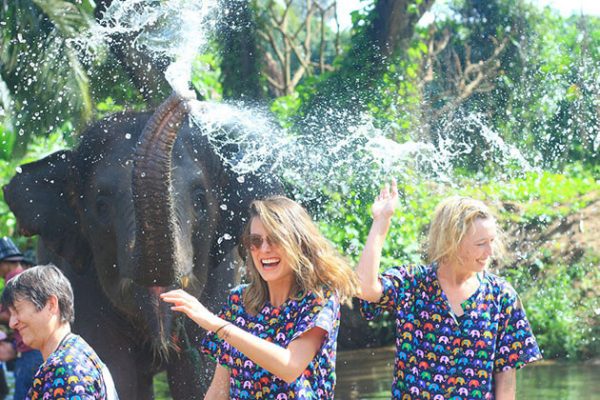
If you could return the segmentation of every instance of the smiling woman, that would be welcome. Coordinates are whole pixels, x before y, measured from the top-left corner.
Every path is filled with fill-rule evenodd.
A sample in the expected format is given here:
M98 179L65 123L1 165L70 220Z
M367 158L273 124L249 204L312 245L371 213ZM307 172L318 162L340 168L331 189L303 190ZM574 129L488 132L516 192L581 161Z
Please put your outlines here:
M70 283L61 271L53 265L44 265L27 269L8 282L2 296L2 306L10 311L9 326L18 331L26 345L41 352L44 360L29 384L30 388L24 398L29 399L68 398L82 398L100 400L119 400L111 374L95 352L82 337L71 333L71 324L74 319L73 291Z
M218 365L206 399L277 398L314 399L332 399L334 394L336 347L340 313L340 303L357 292L357 278L346 262L322 235L306 211L295 202L280 195L253 202L250 208L250 220L244 231L242 252L246 259L248 284L236 287L229 294L227 303L216 317L193 297L180 290L162 294L163 300L173 304L172 310L183 312L202 327L210 331L203 342L203 351L217 360Z
M429 265L393 267L382 274L378 273L382 248L396 207L398 193L395 180L390 187L386 185L372 206L373 223L357 269L361 285L361 311L367 319L372 319L387 310L395 316L396 358L392 394L394 399L447 398L480 398L502 400L514 400L516 391L516 370L542 357L530 328L518 295L509 283L486 270L492 257L499 254L502 247L495 218L485 204L472 198L455 196L442 201L436 209L430 226L428 249Z

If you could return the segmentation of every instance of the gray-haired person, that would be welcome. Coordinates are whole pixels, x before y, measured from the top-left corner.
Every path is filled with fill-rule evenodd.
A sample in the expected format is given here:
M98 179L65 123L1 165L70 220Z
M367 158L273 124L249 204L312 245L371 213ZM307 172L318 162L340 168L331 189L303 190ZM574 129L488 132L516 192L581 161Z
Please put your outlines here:
M74 318L73 292L69 281L58 268L52 265L31 267L8 282L2 295L2 305L10 311L9 326L20 333L25 344L41 351L44 360L34 377L26 399L71 398L111 400L118 399L112 378L108 370L92 348L79 336L71 332L71 324Z

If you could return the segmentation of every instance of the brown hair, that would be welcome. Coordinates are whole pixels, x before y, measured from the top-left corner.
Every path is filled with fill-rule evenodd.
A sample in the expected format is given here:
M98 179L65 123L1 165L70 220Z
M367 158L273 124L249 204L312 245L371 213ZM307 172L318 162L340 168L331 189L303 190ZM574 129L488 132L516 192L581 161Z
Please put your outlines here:
M310 292L323 299L326 289L336 291L341 301L348 300L357 293L358 281L356 274L350 267L348 263L322 234L305 209L293 200L282 196L274 196L261 200L255 200L250 207L250 219L244 230L244 238L250 234L250 225L253 218L260 218L268 233L286 253L286 257L295 274L295 285L292 289L293 296L299 291ZM267 285L260 275L251 257L245 254L247 269L247 277L249 284L244 294L244 305L249 312L254 314L258 312L268 299L269 294Z

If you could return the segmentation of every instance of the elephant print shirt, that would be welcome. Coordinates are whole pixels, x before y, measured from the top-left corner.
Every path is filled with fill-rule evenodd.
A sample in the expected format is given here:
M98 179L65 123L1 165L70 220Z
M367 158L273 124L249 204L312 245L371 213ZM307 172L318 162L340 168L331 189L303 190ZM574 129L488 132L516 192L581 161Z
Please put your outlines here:
M361 311L364 317L370 320L381 314L385 310L395 313L396 337L395 371L392 387L392 398L397 399L433 399L437 400L494 399L492 378L494 373L523 366L527 363L541 359L541 354L516 292L508 282L488 272L480 273L480 285L476 292L462 304L464 314L458 317L453 313L437 278L437 264L427 266L397 267L387 270L380 278L384 293L378 303L361 302Z
M39 368L34 377L31 387L25 400L44 400L49 399L64 400L119 400L110 373L94 351L80 336L73 334L68 334L61 342L57 348Z
M208 333L202 344L202 351L230 370L230 399L274 399L278 400L291 399L334 399L336 344L339 326L340 308L338 297L331 292L326 293L325 299L320 299L309 292L296 299L289 299L279 307L274 307L268 301L257 315L251 315L245 309L242 301L245 284L231 290L226 304L220 313L220 317L261 338L287 348L289 343L314 327L319 327L327 332L322 346L301 376L290 384L257 365L236 349L220 339L212 332Z

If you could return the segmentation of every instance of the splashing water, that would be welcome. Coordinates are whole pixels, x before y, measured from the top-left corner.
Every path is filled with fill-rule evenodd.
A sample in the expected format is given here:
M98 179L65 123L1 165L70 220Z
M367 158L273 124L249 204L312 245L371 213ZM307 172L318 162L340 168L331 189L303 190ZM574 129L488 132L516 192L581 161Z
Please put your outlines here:
M241 104L204 103L203 107L192 107L191 119L207 137L222 160L240 175L261 171L278 175L293 187L297 198L314 199L326 188L336 190L339 184L352 178L359 187L370 187L393 174L402 180L410 169L421 178L433 177L438 181L452 181L453 161L473 151L473 146L465 141L457 146L453 131L456 123L469 126L472 134L477 135L488 145L482 155L501 165L518 164L521 170L532 169L517 149L506 144L499 135L487 126L482 115L472 115L445 125L434 144L416 141L400 144L389 139L386 130L375 126L374 121L367 115L357 117L349 111L335 110L324 110L322 120L304 121L304 132L285 131L266 111ZM113 2L96 25L76 40L77 46L91 56L108 43L121 37L131 38L136 49L150 54L155 58L168 58L171 62L164 75L175 92L188 96L191 78L191 66L195 56L203 51L218 22L217 0L191 2L183 0L132 0L125 2ZM350 126L343 133L330 121L337 121L342 126Z
M172 88L178 93L185 93L189 90L193 59L204 50L217 21L215 17L217 0L194 1L180 0L161 1L157 0L130 0L112 2L98 23L91 26L85 34L73 40L77 46L86 54L92 56L98 53L106 44L122 35L133 35L133 43L135 48L141 51L148 52L155 58L167 57L171 62L164 75Z

